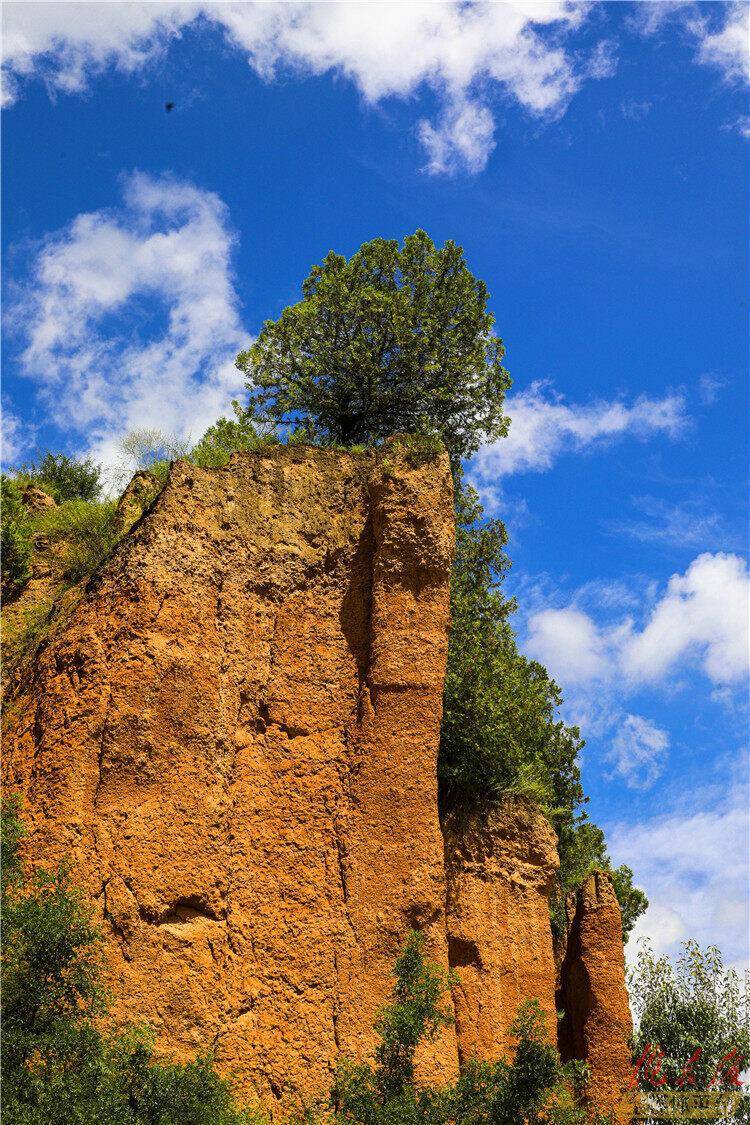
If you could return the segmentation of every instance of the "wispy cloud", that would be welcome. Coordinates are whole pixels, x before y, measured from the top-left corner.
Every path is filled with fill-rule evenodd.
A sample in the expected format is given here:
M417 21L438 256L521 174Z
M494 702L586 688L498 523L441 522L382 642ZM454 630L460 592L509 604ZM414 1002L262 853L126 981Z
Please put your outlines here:
M621 101L620 108L622 115L626 120L637 121L645 120L654 105L649 99L639 100L631 98Z
M116 462L119 437L127 430L155 424L179 437L196 436L225 409L242 384L233 360L249 337L242 331L231 271L232 235L225 206L216 195L170 177L157 178L136 174L126 180L121 208L78 215L67 227L43 241L32 264L30 276L9 316L24 345L20 358L23 373L35 382L52 422L83 437L92 453L107 464Z
M560 456L569 451L579 452L606 445L625 437L645 440L657 436L677 438L688 426L684 399L681 395L671 394L656 399L642 396L630 404L620 400L598 400L586 403L568 404L547 382L534 382L527 390L508 396L506 408L512 422L508 436L482 448L471 462L468 475L490 510L497 506L502 478L521 472L543 472L549 470Z
M22 456L33 444L35 431L33 426L22 422L9 406L3 403L2 408L0 446L0 463L7 468L16 466Z
M643 3L636 6L634 22L643 34L650 35L660 32L667 26L675 24L695 42L698 63L716 68L727 83L741 83L750 79L750 54L748 42L750 12L744 0L714 3L701 6L691 0L663 0L659 3Z
M622 778L630 788L649 789L661 775L665 766L669 740L667 732L645 717L628 712L619 723L613 737L611 748L605 757L613 764L613 774Z
M391 97L410 98L423 90L432 90L443 104L436 121L420 120L416 128L426 152L428 172L481 171L495 146L493 101L505 96L535 117L558 117L585 80L608 77L614 70L615 45L606 40L591 48L566 49L566 41L587 18L589 5L562 0L522 4L455 3L451 0L400 4L346 3L246 3L89 3L45 4L7 3L4 7L6 101L13 102L28 79L41 76L52 92L83 90L93 75L110 66L128 73L151 62L175 36L199 19L222 29L229 44L244 53L250 66L268 82L283 73L338 74L353 82L367 102L376 103Z
M636 519L611 521L606 527L610 532L627 536L639 542L687 548L704 547L721 543L726 537L723 517L718 511L706 511L705 503L699 498L694 498L678 503L670 503L658 497L646 495L633 498L632 503L638 514Z

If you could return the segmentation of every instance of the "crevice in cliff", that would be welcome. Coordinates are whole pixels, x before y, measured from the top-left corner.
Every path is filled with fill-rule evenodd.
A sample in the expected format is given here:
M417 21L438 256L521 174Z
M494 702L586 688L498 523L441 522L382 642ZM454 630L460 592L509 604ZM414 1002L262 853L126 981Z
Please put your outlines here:
M371 507L350 564L350 578L341 604L340 617L341 628L350 651L356 662L358 678L357 707L357 722L361 723L363 718L362 697L369 687L372 641L373 579L376 546Z
M197 921L206 920L213 922L226 922L226 912L217 912L209 906L205 899L199 894L178 898L170 907L162 911L155 911L139 904L139 913L141 918L150 925L181 925L193 923Z
M102 901L102 913L104 918L109 924L113 933L119 942L124 959L128 962L132 960L132 956L129 951L127 935L123 927L119 924L114 916L109 909L107 891L111 878L107 878L103 884L101 893Z
M454 937L448 934L448 945L449 967L453 969L471 967L481 971L483 967L480 952L475 942L458 937Z

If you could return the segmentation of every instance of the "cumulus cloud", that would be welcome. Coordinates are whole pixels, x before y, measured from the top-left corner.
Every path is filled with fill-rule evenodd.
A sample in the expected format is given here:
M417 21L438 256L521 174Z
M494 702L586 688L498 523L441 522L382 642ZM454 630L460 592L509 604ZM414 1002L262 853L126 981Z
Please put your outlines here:
M24 342L20 358L23 374L34 380L55 424L86 435L91 453L108 465L114 462L119 439L127 430L155 424L179 437L197 436L224 410L242 385L233 362L238 350L249 341L240 322L231 273L232 236L224 203L214 194L169 177L157 178L136 174L126 180L121 208L82 214L39 246L28 281L10 316Z
M11 2L4 5L2 16L3 44L3 104L10 104L17 98L21 81L37 75L46 82L50 91L81 92L93 76L110 66L127 73L137 70L155 57L189 20L195 18L200 6L193 3L129 3L45 2Z
M544 382L535 382L526 390L508 397L505 405L512 422L508 436L493 444L485 446L477 453L470 466L471 481L492 507L494 494L502 477L521 472L549 470L557 458L566 451L580 451L628 436L643 440L659 435L675 438L688 426L684 398L678 394L656 399L641 396L630 405L622 401L599 401L583 404L568 404Z
M704 792L693 795L693 804L683 810L666 812L645 820L615 823L607 828L608 846L615 864L627 863L635 872L638 884L646 888L651 905L638 921L625 951L634 959L640 937L648 937L657 953L676 954L681 941L693 937L704 945L715 944L721 948L728 963L748 961L748 859L750 839L747 787L731 781L724 794L706 805Z
M199 19L221 28L230 44L243 52L252 68L269 82L282 72L337 73L354 83L368 103L391 97L412 97L424 88L435 92L443 105L436 123L420 120L417 130L426 151L428 172L481 171L494 147L493 98L506 95L532 115L558 116L585 80L610 76L615 66L613 44L605 40L588 51L566 49L562 43L587 17L588 5L565 0L538 0L532 3L456 3L452 0L398 4L362 3L209 3L205 2L104 4L7 3L4 7L6 100L17 98L23 80L40 75L52 90L80 91L95 73L110 65L126 72L144 66L180 31Z
M748 673L748 619L750 592L747 564L738 554L704 553L695 558L684 574L672 575L664 593L658 598L642 628L638 628L630 616L614 624L599 624L578 605L538 610L528 619L525 651L548 666L565 684L577 686L616 682L621 690L661 682L678 667L695 665L718 687L741 684Z
M747 563L739 555L704 553L697 557L683 575L674 575L669 581L666 592L656 605L644 629L626 634L619 652L619 665L623 672L634 680L647 682L662 679L682 659L694 659L713 683L719 685L743 682L748 672L748 614L750 606Z

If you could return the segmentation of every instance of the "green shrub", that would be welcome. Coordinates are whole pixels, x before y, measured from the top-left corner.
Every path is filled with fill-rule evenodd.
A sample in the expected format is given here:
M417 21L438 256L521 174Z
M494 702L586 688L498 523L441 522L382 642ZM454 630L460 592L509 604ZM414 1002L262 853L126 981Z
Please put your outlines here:
M23 504L17 481L3 474L0 480L0 537L2 577L3 585L16 588L25 584L31 576L31 563L33 551L31 522Z
M340 1125L584 1125L588 1118L575 1096L584 1078L580 1064L562 1067L555 1047L549 1042L542 1011L534 1000L521 1006L512 1030L517 1045L512 1059L490 1063L470 1062L455 1083L436 1087L420 1085L413 1074L416 1048L451 1020L440 1002L450 982L446 974L424 959L422 936L412 932L396 963L393 1001L382 1013L376 1025L381 1038L373 1064L341 1064L331 1096L332 1112L326 1117Z
M59 503L72 500L93 501L98 497L100 490L101 467L90 458L82 459L72 458L62 453L54 454L48 451L37 461L24 466L19 473L19 479L40 488L51 496Z
M205 468L222 467L228 463L233 452L244 450L254 450L279 439L260 434L251 418L234 403L235 409L235 417L230 419L225 417L219 418L206 432L189 454L192 463Z
M53 603L47 599L22 608L18 607L13 615L12 624L3 622L2 639L3 659L6 670L13 669L23 662L36 648L47 631Z
M47 511L39 519L40 528L54 544L59 544L62 573L67 581L75 583L91 575L112 552L120 536L116 518L116 502L101 502L69 501Z
M586 817L585 813L579 813L574 819L568 819L558 827L558 847L560 858L560 866L556 886L550 901L554 935L559 936L565 932L566 925L565 900L568 892L579 888L590 873L596 870L609 871L622 914L623 941L626 942L635 923L648 907L648 900L643 891L633 885L633 871L625 865L613 868L606 846L604 834L600 828Z
M27 880L17 850L22 835L17 801L2 802L2 878L3 904L1 1065L4 1125L249 1125L260 1120L235 1104L228 1083L214 1072L207 1057L183 1065L160 1062L153 1058L153 1036L144 1028L115 1029L107 1017L108 997L101 980L101 937L80 894L75 890L64 867L51 874L41 869Z

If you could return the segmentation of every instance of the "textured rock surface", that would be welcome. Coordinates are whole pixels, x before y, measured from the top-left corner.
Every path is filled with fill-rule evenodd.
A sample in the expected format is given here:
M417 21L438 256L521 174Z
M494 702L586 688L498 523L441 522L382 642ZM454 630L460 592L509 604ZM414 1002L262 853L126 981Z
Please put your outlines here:
M587 1061L591 1071L590 1096L592 1107L599 1111L615 1111L618 1121L631 1120L632 1111L625 1093L632 1071L627 1040L633 1029L625 982L625 971L621 929L621 913L609 874L595 871L590 875L577 895L574 912L570 911L567 945L560 972L558 1006L566 1012L559 1028L559 1048L563 1060L580 1059Z
M436 764L448 622L448 584L453 545L452 488L447 458L412 468L391 448L381 460L300 448L236 455L226 469L202 470L178 461L161 496L88 586L62 628L41 650L9 707L4 761L9 785L24 792L29 857L46 864L69 855L106 925L111 983L121 1017L149 1020L156 1029L160 1048L180 1058L213 1047L220 1067L273 1106L295 1087L310 1095L326 1087L338 1052L360 1056L373 1045L372 1019L390 991L392 960L410 925L426 930L429 955L446 965L444 848L437 815ZM452 1028L431 1048L423 1075L449 1078L458 1065Z
M147 470L138 470L133 476L117 502L115 518L118 533L122 534L129 530L159 493L160 489L160 482L154 474Z
M555 971L548 899L559 862L555 834L547 820L523 801L509 801L487 816L453 820L444 826L447 887L447 922L450 962L460 981L453 991L459 1054L462 1063L472 1057L491 1061L513 1044L508 1031L523 1000L537 998L547 1017L550 1036L555 1038Z
M22 490L21 497L22 502L29 512L34 513L56 507L55 499L47 493L35 486L29 484Z

